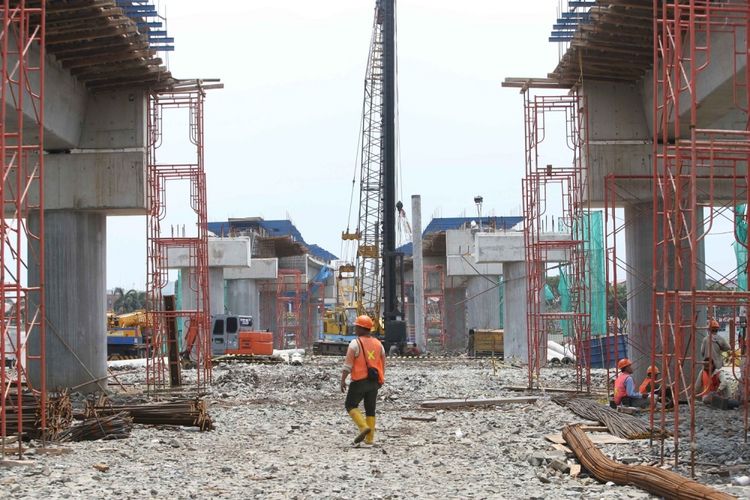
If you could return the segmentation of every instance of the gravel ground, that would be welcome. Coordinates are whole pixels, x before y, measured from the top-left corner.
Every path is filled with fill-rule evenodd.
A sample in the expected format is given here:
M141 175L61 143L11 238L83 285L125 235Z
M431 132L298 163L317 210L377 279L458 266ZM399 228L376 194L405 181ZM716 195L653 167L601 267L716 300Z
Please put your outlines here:
M217 430L203 433L188 429L135 427L129 440L66 444L69 452L56 457L30 451L31 465L0 468L0 496L18 498L196 498L205 496L224 498L508 498L651 498L638 488L602 484L584 474L575 479L550 467L551 460L571 461L542 437L580 419L543 396L534 404L505 405L487 409L419 411L419 401L447 397L473 398L519 396L502 387L526 384L526 371L485 360L394 361L389 365L387 382L379 395L377 445L370 447L351 445L356 430L343 408L343 396L338 390L341 358L309 358L303 366L275 365L220 365L214 369L214 383L207 396ZM699 422L713 422L709 429L698 426L699 439L698 454L698 480L743 498L750 498L750 487L731 486L731 478L749 473L750 453L743 440L741 411L722 411L698 407ZM659 448L646 440L602 447L606 453L628 463L648 463L659 458ZM574 381L574 370L567 368L546 368L542 377L547 386L567 387ZM403 421L402 416L436 416L437 422ZM732 465L730 477L721 477L713 464ZM137 383L140 375L121 375L123 383ZM93 465L105 464L110 470L101 473ZM671 457L671 440L665 445L666 455ZM595 379L601 381L604 374L596 372Z

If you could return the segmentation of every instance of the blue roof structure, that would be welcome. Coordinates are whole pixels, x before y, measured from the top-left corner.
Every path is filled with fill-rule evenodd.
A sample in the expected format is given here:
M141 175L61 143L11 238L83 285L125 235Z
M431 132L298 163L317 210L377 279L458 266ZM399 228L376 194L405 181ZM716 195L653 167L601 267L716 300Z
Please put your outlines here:
M245 230L257 230L261 229L265 231L269 237L291 237L293 241L303 244L307 247L311 255L325 262L329 262L339 258L316 244L310 244L305 241L300 232L292 222L288 220L265 220L259 219L241 219L219 222L208 222L208 230L218 236L225 236Z
M433 218L423 231L422 236L425 237L431 234L435 234L451 230L464 228L470 226L473 221L479 225L480 218L476 217L452 217L448 218ZM481 223L484 228L492 228L496 230L510 230L523 221L523 216L495 216L493 217L481 217ZM413 255L413 244L410 242L398 248L397 251L401 252L409 256Z

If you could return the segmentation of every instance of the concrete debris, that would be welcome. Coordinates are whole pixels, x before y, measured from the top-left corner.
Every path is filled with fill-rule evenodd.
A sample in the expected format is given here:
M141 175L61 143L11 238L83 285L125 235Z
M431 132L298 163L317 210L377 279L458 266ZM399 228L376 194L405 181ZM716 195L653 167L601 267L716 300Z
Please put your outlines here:
M355 428L345 411L338 385L342 358L307 358L303 366L218 363L214 370L214 383L204 398L217 428L211 433L188 427L134 425L128 440L75 442L66 446L74 451L61 455L33 454L22 467L0 468L1 491L14 498L206 498L350 498L361 496L364 484L371 498L498 498L594 498L607 500L653 497L633 486L607 486L589 477L564 451L555 449L543 437L578 419L567 409L551 403L548 396L540 396L536 404L464 407L459 410L417 410L421 401L438 400L459 394L467 399L506 399L520 394L505 390L504 386L520 386L528 381L525 369L504 367L495 371L489 360L456 359L434 363L420 361L390 364L379 402L375 447L350 447ZM732 428L729 412L718 412L698 406L698 419L712 417L711 426L699 431L708 444L699 448L698 461L732 465L731 478L750 473L741 466L750 462L750 451L744 447L740 430L731 436L710 436L715 428ZM600 446L607 456L638 457L647 462L658 458L659 448L646 440ZM700 481L739 496L747 495L747 487L729 485L730 478L705 473ZM562 386L561 380L575 378L572 368L543 369L541 382L546 386ZM124 384L142 384L146 374L122 374ZM604 385L605 372L594 370L594 384ZM564 474L550 465L556 461L567 465L571 468ZM107 464L109 473L98 472L91 464ZM183 371L187 385L195 376L195 370ZM401 417L435 418L429 424ZM672 455L671 441L665 441L665 450ZM460 429L464 437L456 439L455 430ZM121 404L116 393L110 400Z

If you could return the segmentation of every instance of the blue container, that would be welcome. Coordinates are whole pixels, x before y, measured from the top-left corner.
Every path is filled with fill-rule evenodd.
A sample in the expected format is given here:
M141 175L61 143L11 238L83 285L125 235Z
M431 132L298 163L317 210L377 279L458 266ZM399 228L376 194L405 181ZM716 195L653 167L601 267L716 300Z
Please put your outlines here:
M627 352L628 342L627 335L617 335L617 353L615 353L615 336L605 336L593 338L585 342L583 347L586 355L589 356L591 368L615 368L618 360L627 356Z

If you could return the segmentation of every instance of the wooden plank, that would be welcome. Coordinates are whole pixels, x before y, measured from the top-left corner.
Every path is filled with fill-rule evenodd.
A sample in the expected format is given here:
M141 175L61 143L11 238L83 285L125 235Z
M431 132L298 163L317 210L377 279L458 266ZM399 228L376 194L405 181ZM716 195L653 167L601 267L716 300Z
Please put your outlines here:
M433 416L434 417L424 417L406 416L402 416L401 419L404 420L412 421L429 422L436 422L437 418Z
M567 454L573 454L572 450L563 444L555 443L553 443L552 447L557 450L561 451Z
M537 402L538 397L516 397L514 398L482 399L449 399L425 401L420 405L425 408L449 408L472 407L490 406L506 404L525 404Z
M608 428L606 426L596 425L592 426L588 425L581 425L581 429L585 431L586 432L608 432Z
M541 389L530 389L524 386L506 386L502 389L518 392L548 392L553 393L576 394L581 394L595 396L606 396L606 394L601 392L593 392L579 391L575 389L563 388L546 387Z

